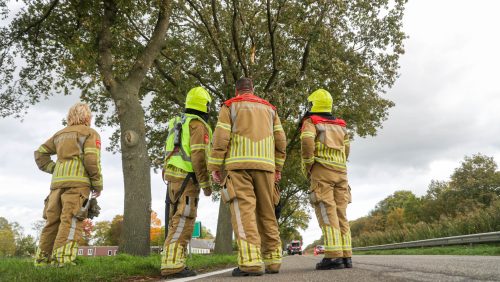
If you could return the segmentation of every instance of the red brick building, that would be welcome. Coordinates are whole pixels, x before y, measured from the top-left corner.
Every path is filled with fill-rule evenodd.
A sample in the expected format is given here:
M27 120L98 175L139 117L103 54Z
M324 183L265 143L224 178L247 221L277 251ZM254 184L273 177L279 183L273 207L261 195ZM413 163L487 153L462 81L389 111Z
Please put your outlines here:
M79 246L78 249L78 253L76 253L80 256L113 256L117 255L118 251L118 246Z

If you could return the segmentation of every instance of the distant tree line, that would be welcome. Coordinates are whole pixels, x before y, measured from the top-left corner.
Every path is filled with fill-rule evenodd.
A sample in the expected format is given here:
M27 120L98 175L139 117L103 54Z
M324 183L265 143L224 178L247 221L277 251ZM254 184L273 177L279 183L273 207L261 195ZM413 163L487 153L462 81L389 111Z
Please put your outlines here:
M17 222L9 222L5 217L0 217L0 257L23 256L29 256L35 253L35 244L36 240L33 236L24 234L23 229Z
M351 222L351 229L354 246L363 246L392 243L449 236L470 234L500 230L500 172L496 171L498 167L493 158L481 154L477 154L470 157L466 157L451 175L449 181L431 181L426 194L420 197L416 196L413 192L405 190L397 191L378 203L368 216L360 218Z

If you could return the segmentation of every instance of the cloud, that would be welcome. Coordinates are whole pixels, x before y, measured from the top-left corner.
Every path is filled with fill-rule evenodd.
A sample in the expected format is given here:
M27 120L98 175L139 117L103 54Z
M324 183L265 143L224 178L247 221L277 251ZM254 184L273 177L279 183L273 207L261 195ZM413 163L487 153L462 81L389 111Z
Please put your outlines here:
M408 2L404 22L404 30L410 37L406 42L406 53L401 59L400 77L393 88L388 91L387 97L396 103L378 136L369 138L356 137L352 145L352 153L349 164L349 178L353 191L353 202L348 209L349 220L366 215L381 200L397 190L408 189L419 195L424 194L431 179L446 180L465 155L471 155L480 152L500 160L500 141L498 137L500 114L500 88L498 84L498 67L500 63L500 40L497 35L500 18L496 15L500 7L500 2L484 1L472 4L466 1L421 1ZM77 100L76 92L73 96L58 96L32 107L22 123L10 118L0 119L0 130L2 134L2 149L0 153L0 215L11 221L18 221L28 232L33 221L41 219L43 200L49 191L50 176L37 170L33 160L33 151L61 126L61 121L65 116L67 108ZM105 188L100 200L103 210L98 220L111 220L114 215L123 213L123 182L120 156L103 151L103 165ZM218 209L218 204L201 195L197 218L215 234ZM152 208L163 218L165 187L158 174L152 174ZM303 232L304 246L319 238L322 234L314 215L308 229ZM112 130L100 130L105 143Z

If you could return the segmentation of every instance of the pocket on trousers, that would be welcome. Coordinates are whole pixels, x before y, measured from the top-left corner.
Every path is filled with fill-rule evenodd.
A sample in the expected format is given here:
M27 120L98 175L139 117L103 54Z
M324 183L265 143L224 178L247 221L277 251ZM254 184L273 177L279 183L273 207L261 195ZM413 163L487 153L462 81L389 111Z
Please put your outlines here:
M324 195L330 191L328 190L332 190L333 188L327 184L318 181L314 181L311 186L311 190L309 193L309 199L311 203L313 205L324 201L325 199Z
M277 206L279 204L280 198L280 189L277 183L275 183L273 191L273 193L272 197L274 206Z
M221 197L225 204L226 203L230 203L236 196L233 185L231 179L229 175L227 175L223 182L223 187L221 190Z
M42 215L43 219L47 220L45 219L47 219L47 215L48 203L50 195L50 194L45 198L44 203L44 207Z
M80 193L77 207L75 208L74 215L78 220L82 221L86 219L88 215L88 210L85 206L89 200L89 197L87 196L82 193Z

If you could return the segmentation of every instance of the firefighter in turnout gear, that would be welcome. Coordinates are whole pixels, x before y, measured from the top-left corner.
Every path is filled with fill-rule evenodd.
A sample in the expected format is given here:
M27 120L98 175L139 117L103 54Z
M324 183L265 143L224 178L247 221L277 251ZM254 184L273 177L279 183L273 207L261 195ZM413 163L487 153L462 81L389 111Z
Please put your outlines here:
M50 193L46 199L43 214L46 223L42 231L35 259L35 266L42 266L51 265L61 267L67 265L73 265L77 254L78 242L82 236L82 223L85 216L87 203L91 190L94 197L99 196L103 188L103 184L100 161L100 154L101 140L99 135L94 129L90 128L91 120L91 111L86 103L78 103L70 108L67 118L68 126L56 133L36 150L34 154L36 163L40 170L52 174ZM51 155L57 155L56 163L51 159Z
M221 195L224 202L229 203L232 217L232 224L239 250L238 257L238 267L233 270L232 276L256 276L265 273L278 273L281 265L282 253L280 237L275 212L275 206L279 200L278 193L274 192L275 187L274 183L280 180L282 168L285 160L286 136L274 106L253 94L253 82L247 78L241 78L236 83L236 97L224 102L221 108L214 134L213 145L209 160L209 165L214 181L223 184ZM222 168L228 173L222 180L221 173Z
M349 155L350 146L345 121L334 117L331 113L332 109L332 97L329 92L323 89L318 89L307 98L312 105L311 110L307 112L301 121L301 151L303 172L310 181L310 200L314 209L324 237L325 256L321 262L316 265L316 269L340 269L346 267L352 267L351 257L352 253L350 228L346 215L347 204L350 199L350 194L348 184L346 162Z
M172 118L168 124L168 135L165 145L165 157L163 171L164 180L168 181L168 196L170 203L168 214L168 231L163 250L161 265L161 274L169 278L195 276L195 272L186 267L186 247L192 235L197 212L200 189L203 189L205 196L211 196L211 185L207 165L208 154L213 131L207 123L208 117L208 106L211 101L209 93L203 87L195 87L188 92L185 104L185 112L180 116Z

